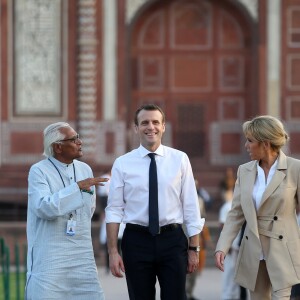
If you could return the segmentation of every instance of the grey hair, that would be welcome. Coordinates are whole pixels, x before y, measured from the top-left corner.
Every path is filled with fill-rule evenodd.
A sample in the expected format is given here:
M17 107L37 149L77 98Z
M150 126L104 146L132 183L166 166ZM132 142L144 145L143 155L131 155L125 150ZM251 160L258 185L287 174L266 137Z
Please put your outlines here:
M51 124L45 128L43 133L44 135L44 150L43 155L47 157L53 157L54 154L53 149L53 143L57 142L65 138L65 134L61 133L60 129L63 128L71 128L71 127L68 123L62 122L59 122Z

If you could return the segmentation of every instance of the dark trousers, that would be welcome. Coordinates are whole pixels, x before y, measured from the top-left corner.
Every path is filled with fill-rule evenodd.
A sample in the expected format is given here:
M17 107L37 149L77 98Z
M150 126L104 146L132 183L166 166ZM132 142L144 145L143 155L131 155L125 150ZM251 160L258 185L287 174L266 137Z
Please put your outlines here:
M123 235L122 242L122 251L128 290L129 294L130 300L154 300L156 292L155 287L157 277L160 285L161 300L186 300L185 286L187 267L187 251L188 241L181 227L178 228L173 230L164 232L157 236L153 236L147 232L136 231L131 229L126 228Z
M300 299L300 284L296 284L298 285L294 285L292 288L291 294L291 298L292 300L296 300Z

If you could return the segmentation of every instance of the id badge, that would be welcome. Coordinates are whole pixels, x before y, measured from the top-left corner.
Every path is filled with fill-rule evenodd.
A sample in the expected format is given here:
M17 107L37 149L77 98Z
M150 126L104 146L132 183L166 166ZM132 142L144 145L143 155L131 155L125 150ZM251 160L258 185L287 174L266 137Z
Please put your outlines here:
M69 219L67 222L67 227L66 234L70 236L71 236L75 235L76 229L76 221L72 219Z

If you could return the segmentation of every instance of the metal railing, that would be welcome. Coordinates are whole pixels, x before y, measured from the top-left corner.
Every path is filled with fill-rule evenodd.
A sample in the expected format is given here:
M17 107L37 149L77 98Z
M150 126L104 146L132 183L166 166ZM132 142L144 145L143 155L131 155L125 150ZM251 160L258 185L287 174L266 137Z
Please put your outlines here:
M23 246L24 259L23 260L23 265L21 265L20 258L20 246L17 242L14 247L14 256L15 260L14 262L14 266L11 265L11 258L10 251L9 247L5 243L4 239L0 237L0 263L1 271L0 276L1 274L0 289L0 299L6 300L10 300L14 299L17 300L21 300L22 296L24 293L25 286L26 266L26 257L27 247Z

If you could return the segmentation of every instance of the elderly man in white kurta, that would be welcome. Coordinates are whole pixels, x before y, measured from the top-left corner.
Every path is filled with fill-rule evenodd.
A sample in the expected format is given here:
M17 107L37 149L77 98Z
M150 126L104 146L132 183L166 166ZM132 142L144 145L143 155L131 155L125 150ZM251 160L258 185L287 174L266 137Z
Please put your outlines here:
M44 153L47 158L32 166L29 173L27 230L28 248L26 295L26 300L42 300L46 299L65 300L71 299L86 300L104 300L104 294L99 281L93 250L91 236L91 220L95 207L95 186L99 185L106 180L101 178L94 178L91 168L87 164L75 159L82 156L81 141L77 133L66 123L59 122L48 126L44 131Z

